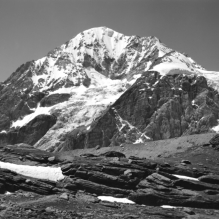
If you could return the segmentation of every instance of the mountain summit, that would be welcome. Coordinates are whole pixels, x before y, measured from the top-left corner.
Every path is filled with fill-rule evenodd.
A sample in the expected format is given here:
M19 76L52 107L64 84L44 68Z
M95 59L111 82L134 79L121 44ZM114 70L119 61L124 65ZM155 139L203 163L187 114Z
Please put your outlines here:
M219 89L219 81L218 72L207 71L186 54L170 49L155 37L126 36L106 27L100 27L86 30L64 44L51 51L43 58L23 64L4 82L0 84L0 140L2 144L27 143L39 148L51 151L69 150L79 148L120 145L124 143L142 143L147 141L177 137L183 135L213 131L218 131Z

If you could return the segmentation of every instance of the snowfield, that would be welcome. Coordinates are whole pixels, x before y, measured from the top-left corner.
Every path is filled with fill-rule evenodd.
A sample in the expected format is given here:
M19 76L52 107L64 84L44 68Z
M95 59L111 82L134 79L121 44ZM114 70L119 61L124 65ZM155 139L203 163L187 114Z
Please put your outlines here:
M46 167L38 166L20 165L10 163L2 162L0 160L0 168L10 170L22 175L34 178L40 179L44 179L54 181L58 181L64 179L64 175L63 175L60 167Z
M129 204L134 204L136 203L126 198L117 198L110 196L98 196L97 198L101 200L102 201L115 202Z

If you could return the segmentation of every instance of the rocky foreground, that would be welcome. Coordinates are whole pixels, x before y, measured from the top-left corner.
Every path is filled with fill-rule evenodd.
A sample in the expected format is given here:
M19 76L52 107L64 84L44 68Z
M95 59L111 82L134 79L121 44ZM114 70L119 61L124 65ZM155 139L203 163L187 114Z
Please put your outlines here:
M24 144L1 147L1 161L25 165L40 166L60 166L65 179L56 182L52 181L33 178L21 175L6 169L0 169L0 218L41 218L151 218L219 218L219 138L217 135L206 144L193 146L182 152L176 153L165 158L160 155L156 158L151 159L141 158L133 156L127 157L121 152L111 151L98 155L90 154L84 154L79 157L74 157L66 159L57 154L41 151ZM114 203L100 200L98 196L112 196L118 198L127 198L136 204ZM172 208L162 208L163 204L173 206Z

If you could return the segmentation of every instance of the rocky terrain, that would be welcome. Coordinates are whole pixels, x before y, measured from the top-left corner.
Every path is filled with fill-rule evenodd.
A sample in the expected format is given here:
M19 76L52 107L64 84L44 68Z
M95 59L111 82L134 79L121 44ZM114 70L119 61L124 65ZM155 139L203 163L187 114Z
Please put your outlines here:
M23 64L5 81L0 83L0 218L6 219L21 218L54 218L61 219L76 218L80 219L117 218L150 218L154 219L165 218L192 218L214 219L219 218L219 158L219 113L219 85L218 72L207 71L186 54L172 50L155 37L125 36L104 26L84 31L59 47L52 50L43 58Z
M161 150L159 155L151 154L143 158L135 156L127 156L131 152L124 150L124 154L118 151L109 150L103 153L84 153L83 149L80 156L66 155L62 153L56 153L46 152L36 149L29 145L25 144L10 145L1 147L1 162L34 167L47 167L55 168L60 167L63 175L63 179L57 181L46 179L33 178L7 169L1 169L0 173L1 177L0 182L0 217L3 218L157 218L219 218L219 173L218 175L219 161L218 157L219 149L219 136L203 134L202 140L196 141L194 145L195 138L186 137L193 146L182 149L177 149L173 152L168 154ZM106 197L113 197L117 199L116 202L107 201ZM147 145L141 151L147 151ZM183 142L185 142L185 137L181 137ZM124 148L129 147L129 145L124 145ZM159 141L155 142L159 145ZM166 144L171 143L167 141Z

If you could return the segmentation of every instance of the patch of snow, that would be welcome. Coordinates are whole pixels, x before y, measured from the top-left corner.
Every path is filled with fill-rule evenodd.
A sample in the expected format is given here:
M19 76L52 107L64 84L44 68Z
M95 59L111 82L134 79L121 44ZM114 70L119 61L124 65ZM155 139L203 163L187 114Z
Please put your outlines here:
M20 165L14 164L0 161L0 168L2 168L10 170L22 175L34 178L40 179L44 179L54 181L58 181L64 179L64 175L63 175L60 167L48 167L38 166Z
M40 107L38 104L38 106L35 111L35 112L28 115L27 115L21 119L18 120L13 122L11 126L11 128L13 127L17 128L15 127L21 127L25 125L32 120L37 116L43 114L50 115L50 109L51 111L52 107Z
M160 208L171 209L176 209L178 207L167 205L163 205L159 207L162 207Z
M86 68L85 71L87 75L91 80L91 87L93 84L93 87L102 86L100 87L105 86L112 86L110 85L121 83L121 80L112 80L109 78L96 71L94 68Z
M86 129L86 130L90 130L91 125L90 127L89 125Z
M131 85L135 83L137 79L141 77L142 74L136 74L135 76L134 74L132 78L129 82L128 80L129 84L131 84Z
M75 90L75 87L70 87L68 88L62 87L54 91L51 91L50 90L49 95L54 94L55 94L70 93Z
M133 144L144 143L142 139L140 138L136 140Z
M199 107L196 103L195 105L195 100L191 100L193 101L191 102L193 106Z
M14 194L12 193L8 191L7 192L6 190L5 195L9 195Z
M98 196L97 198L101 200L102 201L115 202L129 204L134 204L136 203L126 198L117 198L110 196Z
M217 120L218 124L217 126L212 127L212 131L213 130L218 133L219 131L219 120Z
M0 133L7 133L6 130L2 130Z
M219 76L218 78L219 72L213 71L209 71L201 69L198 69L198 73L200 76L204 76L207 80L208 81L208 85L219 91L219 85L218 87L219 81Z
M178 73L189 75L193 74L194 73L190 70L191 69L187 67L187 65L181 62L164 62L154 66L150 71L152 71L152 70L160 72L160 73L162 76L169 75L180 74Z
M172 175L180 179L187 179L189 180L200 181L196 178L191 177L180 175L176 175L174 174Z
M45 60L47 58L45 57L42 58L37 60L36 59L35 64L37 66L41 66Z

